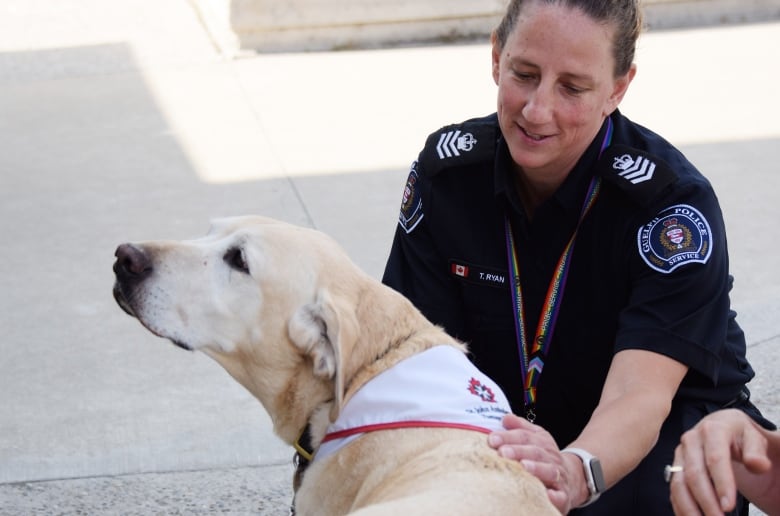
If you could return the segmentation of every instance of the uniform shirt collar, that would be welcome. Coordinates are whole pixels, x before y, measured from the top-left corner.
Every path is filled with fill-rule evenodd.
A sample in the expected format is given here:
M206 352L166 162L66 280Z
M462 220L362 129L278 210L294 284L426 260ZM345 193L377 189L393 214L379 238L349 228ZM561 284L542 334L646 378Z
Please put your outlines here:
M543 213L547 209L556 207L564 212L567 217L579 218L585 193L594 174L594 166L598 158L602 143L606 133L606 119L599 132L562 184L551 197L540 206L538 213ZM515 211L525 218L525 211L522 207L522 203L514 186L514 180L515 168L505 140L501 134L497 146L494 172L495 192L498 202L507 210Z

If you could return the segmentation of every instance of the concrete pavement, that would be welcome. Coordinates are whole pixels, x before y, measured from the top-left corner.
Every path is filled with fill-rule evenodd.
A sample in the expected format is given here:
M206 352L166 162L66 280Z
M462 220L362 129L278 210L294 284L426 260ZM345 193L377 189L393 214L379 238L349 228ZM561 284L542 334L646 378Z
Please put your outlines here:
M262 407L204 355L188 354L149 334L116 307L111 296L113 249L122 241L158 238L184 238L203 235L211 217L258 212L333 234L366 271L379 277L388 250L408 166L429 132L443 124L494 111L495 94L486 43L360 52L272 55L227 61L218 54L186 0L147 0L63 2L12 0L0 8L0 259L0 329L0 514L132 514L281 513L288 502L291 451L274 436ZM780 330L780 276L776 222L780 217L780 185L773 156L780 142L780 108L774 88L780 78L774 49L780 48L780 23L647 33L641 41L638 58L640 70L622 110L676 142L714 182L725 212L735 284L733 302L749 340L749 356L759 375L752 385L756 402L774 421L780 421Z

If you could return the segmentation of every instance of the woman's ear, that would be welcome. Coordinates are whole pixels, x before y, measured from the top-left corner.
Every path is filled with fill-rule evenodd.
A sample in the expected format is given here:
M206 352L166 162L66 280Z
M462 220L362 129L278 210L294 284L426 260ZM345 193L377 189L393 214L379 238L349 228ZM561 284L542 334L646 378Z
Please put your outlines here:
M637 70L636 64L632 64L628 72L622 76L615 79L614 87L612 93L607 101L603 115L608 117L616 109L623 99L628 89L636 74Z
M500 68L501 48L499 48L499 45L496 31L493 31L491 35L491 41L492 49L491 53L492 59L492 75L495 82L498 86L500 74Z

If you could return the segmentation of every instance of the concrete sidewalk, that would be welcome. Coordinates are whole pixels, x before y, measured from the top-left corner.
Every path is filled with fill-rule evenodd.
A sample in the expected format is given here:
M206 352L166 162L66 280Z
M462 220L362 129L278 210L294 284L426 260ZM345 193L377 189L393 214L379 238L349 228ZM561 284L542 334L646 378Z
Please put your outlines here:
M274 437L263 408L206 356L186 353L149 334L116 307L111 295L113 250L127 240L195 237L204 233L212 217L258 212L332 234L369 273L379 277L387 253L408 168L428 133L439 126L494 111L495 89L490 76L490 51L486 43L360 52L258 56L230 61L218 55L186 0L64 1L6 1L0 16L0 226L2 236L0 290L0 514L132 514L283 513L289 500L290 449ZM735 286L733 301L749 339L749 356L759 375L752 385L756 402L774 421L780 421L780 390L775 379L780 368L780 276L776 222L780 217L780 182L772 156L780 143L780 108L774 88L780 78L774 49L780 48L780 23L646 33L638 54L640 71L622 108L628 116L655 129L681 147L715 184L726 216Z

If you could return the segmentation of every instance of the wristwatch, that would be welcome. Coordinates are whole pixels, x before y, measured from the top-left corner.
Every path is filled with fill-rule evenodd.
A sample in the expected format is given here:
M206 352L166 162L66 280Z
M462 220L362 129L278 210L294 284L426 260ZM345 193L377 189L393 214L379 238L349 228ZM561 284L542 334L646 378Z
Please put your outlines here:
M560 453L570 453L576 455L582 460L585 477L590 496L587 501L578 507L584 507L591 504L597 500L602 492L606 491L606 485L603 473L599 459L583 449L577 448L564 448Z

